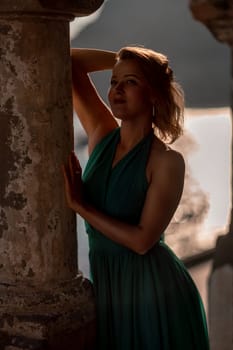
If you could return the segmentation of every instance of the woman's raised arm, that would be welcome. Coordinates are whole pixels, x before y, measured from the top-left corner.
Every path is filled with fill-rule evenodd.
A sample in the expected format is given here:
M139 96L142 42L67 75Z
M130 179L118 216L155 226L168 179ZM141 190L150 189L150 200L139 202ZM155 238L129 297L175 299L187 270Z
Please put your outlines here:
M76 66L77 66L83 71L87 73L105 70L112 69L114 65L116 62L116 53L113 51L102 50L85 48L72 48L71 51L72 63Z
M116 57L115 53L116 52L92 49L75 48L71 49L72 69L72 82L73 100L74 108L88 136L89 154L98 142L110 131L117 127L117 124L110 110L99 95L88 74L91 72L112 69L116 61Z

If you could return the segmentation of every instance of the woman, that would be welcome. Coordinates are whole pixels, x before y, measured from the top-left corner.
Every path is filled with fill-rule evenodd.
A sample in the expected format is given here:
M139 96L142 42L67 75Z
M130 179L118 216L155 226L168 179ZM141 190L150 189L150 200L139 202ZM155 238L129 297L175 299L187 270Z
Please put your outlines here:
M68 165L64 170L65 186L68 205L85 219L90 249L89 255L92 278L96 297L98 324L98 349L133 350L209 350L205 317L202 304L197 290L187 271L181 262L163 241L163 234L175 211L182 195L185 165L181 154L173 150L166 143L174 141L182 132L183 110L183 96L181 90L175 81L167 59L164 55L142 47L127 47L121 49L118 53L91 49L72 49L73 85L73 99L76 112L88 136L89 159L82 178L80 165L73 152L70 156ZM111 109L102 101L90 79L88 73L112 68L111 85L108 94ZM115 118L122 122L119 128Z

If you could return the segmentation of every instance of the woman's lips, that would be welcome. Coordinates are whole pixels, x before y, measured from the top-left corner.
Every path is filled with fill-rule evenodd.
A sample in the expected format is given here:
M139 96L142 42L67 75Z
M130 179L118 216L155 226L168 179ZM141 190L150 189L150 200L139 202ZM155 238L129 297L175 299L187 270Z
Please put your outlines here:
M123 99L114 99L113 103L114 101L114 104L121 104L125 103L125 100Z

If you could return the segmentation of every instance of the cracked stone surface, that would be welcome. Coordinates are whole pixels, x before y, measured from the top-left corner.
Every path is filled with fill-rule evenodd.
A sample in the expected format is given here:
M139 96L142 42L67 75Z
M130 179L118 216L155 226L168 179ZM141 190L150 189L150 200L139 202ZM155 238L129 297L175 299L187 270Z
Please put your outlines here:
M46 1L46 8L41 0L2 0L0 6L0 160L1 167L0 178L0 350L34 350L92 349L95 336L95 308L92 285L78 273L77 258L76 216L66 205L61 165L66 162L68 154L73 148L73 118L71 88L71 69L69 39L69 21L76 15L91 13L102 1L79 2L83 7L79 8L76 1Z

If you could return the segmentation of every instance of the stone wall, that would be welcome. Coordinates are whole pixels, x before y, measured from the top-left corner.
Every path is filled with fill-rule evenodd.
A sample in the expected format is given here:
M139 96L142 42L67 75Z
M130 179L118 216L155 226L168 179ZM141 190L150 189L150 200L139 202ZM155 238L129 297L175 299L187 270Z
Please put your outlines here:
M66 205L61 165L66 162L68 154L73 148L73 118L71 87L71 71L69 37L69 23L74 17L90 14L98 8L103 1L49 0L1 0L0 7L0 162L1 166L0 179L0 350L39 349L93 349L95 341L95 306L91 283L79 273L77 263L76 216Z

